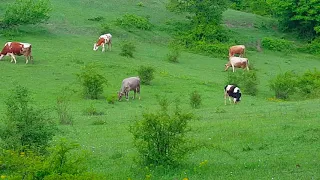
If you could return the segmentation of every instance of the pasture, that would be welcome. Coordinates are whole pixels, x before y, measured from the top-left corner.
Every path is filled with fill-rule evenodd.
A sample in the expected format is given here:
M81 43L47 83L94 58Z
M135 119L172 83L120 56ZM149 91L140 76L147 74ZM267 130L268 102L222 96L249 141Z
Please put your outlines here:
M33 98L33 104L49 110L51 118L59 120L56 111L56 98L65 92L69 97L69 110L74 120L74 125L59 125L60 131L57 136L76 141L81 145L81 149L90 153L87 159L88 171L103 174L109 179L146 179L146 175L151 175L151 179L214 179L319 179L320 156L319 152L320 134L319 109L320 99L311 99L295 101L281 101L274 99L274 93L269 90L268 81L280 73L291 70L300 73L320 67L320 58L309 54L297 53L287 54L265 50L258 52L252 49L246 52L246 56L255 67L259 80L257 96L243 95L241 104L224 106L223 92L228 72L223 71L227 60L183 51L178 63L170 63L166 61L166 56L169 51L168 45L172 37L162 29L168 28L167 22L182 19L183 15L176 15L166 11L164 1L144 1L109 0L106 4L101 1L84 0L80 2L73 0L52 0L53 10L49 22L39 26L26 26L18 36L10 37L0 36L0 45L8 41L30 42L33 47L34 64L25 64L24 57L17 57L17 64L11 63L9 57L5 57L0 63L1 78L0 83L0 119L5 118L6 107L4 101L15 86L20 85L28 88ZM138 166L134 160L139 156L133 145L133 137L128 128L134 120L142 118L142 113L159 110L157 96L166 97L172 102L179 97L181 108L186 112L193 112L197 117L189 122L190 132L186 135L199 145L197 149L187 156L180 167L173 169L158 168L151 170ZM239 42L250 43L261 37L289 37L269 27L275 22L271 19L232 10L224 12L224 20L229 28L239 36ZM117 93L124 78L137 75L137 71L140 65L147 65L155 68L155 78L150 85L141 85L141 100L120 101L109 105L105 98ZM81 94L82 88L78 81L76 74L80 72L82 67L90 63L96 63L109 84L104 87L103 98L95 100L84 99ZM133 30L129 32L113 25L113 21L126 13L131 13L143 16L148 15L155 26L151 31ZM111 52L92 51L93 44L99 36L100 23L87 20L102 15L110 25L113 43ZM134 59L119 56L121 44L129 41L135 43ZM201 96L203 105L198 109L191 109L189 102L189 94L196 90ZM93 106L101 115L91 116L84 113ZM264 23L266 28L261 30L260 25ZM140 1L144 6L137 6ZM98 121L103 123L94 125Z

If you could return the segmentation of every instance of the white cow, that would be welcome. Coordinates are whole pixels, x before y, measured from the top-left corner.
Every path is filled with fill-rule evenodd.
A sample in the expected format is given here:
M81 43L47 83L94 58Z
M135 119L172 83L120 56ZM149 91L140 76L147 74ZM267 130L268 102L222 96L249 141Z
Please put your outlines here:
M134 99L137 92L139 95L139 101L140 99L140 78L138 77L131 77L127 78L122 81L122 85L120 91L118 93L119 102L124 94L125 95L127 102L129 99L129 93L130 91L134 91L133 99Z
M229 62L226 64L225 65L226 68L225 69L226 72L229 68L230 67L234 68L233 69L233 72L235 72L235 67L239 68L246 69L249 71L249 62L247 58L235 57L229 57Z

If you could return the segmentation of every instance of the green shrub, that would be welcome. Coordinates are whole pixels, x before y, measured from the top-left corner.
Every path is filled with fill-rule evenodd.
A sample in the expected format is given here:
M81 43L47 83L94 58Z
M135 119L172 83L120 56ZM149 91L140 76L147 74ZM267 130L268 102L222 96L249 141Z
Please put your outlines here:
M81 84L83 87L83 93L86 98L93 99L98 99L99 97L103 92L103 85L107 83L107 81L98 71L97 66L93 64L90 64L83 67L81 72L78 74L77 75Z
M271 50L280 51L288 53L291 53L289 52L294 50L292 49L296 48L294 46L294 42L282 39L275 38L271 37L264 37L262 40L262 47Z
M299 90L299 92L308 97L320 97L320 72L315 69L313 70L315 71L309 71L311 70L306 71L303 75L298 78L298 81L297 86Z
M44 152L45 149L48 143L53 137L55 134L56 129L56 125L47 115L47 111L40 109L33 108L30 104L30 100L29 91L24 87L20 86L16 86L12 93L5 102L7 107L6 113L6 117L4 120L4 127L2 127L0 134L1 139L4 141L4 148L8 149L9 148L15 150L31 149L37 152Z
M257 86L259 83L257 76L255 71L251 70L252 71L245 71L239 72L241 71L232 72L228 72L227 80L226 84L233 84L239 86L242 92L242 93L254 96L257 94L258 90Z
M123 18L119 18L116 20L116 24L125 28L135 28L145 30L150 30L152 26L153 25L149 22L149 18L143 17L137 15L131 14L127 14L122 17Z
M135 46L132 42L126 42L122 44L121 47L121 53L120 51L119 55L127 57L131 57L132 59L133 55L133 51L134 52L136 47Z
M169 53L167 55L167 61L174 63L178 63L179 62L180 52L177 48L172 48L174 49L171 49Z
M49 12L51 11L50 2L49 0L15 0L15 2L9 5L5 12L4 17L2 22L4 26L10 28L14 26L20 25L41 23L48 20L49 18Z
M199 108L201 104L202 100L200 95L197 91L193 91L190 95L190 104L192 108Z
M282 74L279 74L274 78L269 81L269 88L275 92L275 97L281 99L288 99L290 95L294 94L296 92L297 82L297 75L292 72L289 71Z
M320 54L320 37L317 38L310 43L306 44L299 48L299 51L304 53L308 53L318 55Z
M93 21L99 22L105 19L105 18L101 16L99 16L92 18L88 18L88 20Z
M115 94L113 94L109 96L108 95L107 99L106 99L109 104L116 104L114 103L118 100L118 96Z
M178 105L176 105L176 109L171 116L168 112L168 103L166 99L160 100L161 107L160 110L153 113L147 113L143 114L143 119L135 122L131 127L130 130L134 137L134 144L137 149L139 153L143 164L149 165L152 164L157 166L160 165L173 165L179 163L183 159L184 155L188 153L188 149L186 145L186 140L185 135L187 131L187 122L192 118L192 114L186 113L181 112Z
M94 120L92 123L92 125L103 125L107 123L105 120L97 119L99 120Z
M140 78L142 84L150 85L152 80L154 79L154 73L155 69L153 67L149 66L140 66L138 70L138 74Z

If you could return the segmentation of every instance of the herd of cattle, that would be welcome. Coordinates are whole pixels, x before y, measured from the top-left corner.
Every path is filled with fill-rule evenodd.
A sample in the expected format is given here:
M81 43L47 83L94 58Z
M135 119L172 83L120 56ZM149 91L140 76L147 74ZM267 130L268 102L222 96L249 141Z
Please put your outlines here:
M25 56L26 64L30 61L33 62L33 58L31 48L32 47L30 43L14 42L6 42L0 54L0 60L5 56L10 56L12 62L16 63L15 55L20 56ZM225 71L227 71L229 67L232 67L234 73L236 68L241 68L249 70L248 58L244 58L245 50L245 45L237 45L229 48L229 60L227 64L225 64ZM134 90L134 94L133 99L138 92L140 100L140 77L130 77L123 80L121 88L118 95L119 102L124 95L126 99L129 100L129 92ZM241 99L241 93L240 88L234 85L226 85L224 89L224 93L225 105L226 103L226 99L228 96L231 104L231 98L233 98L233 103L238 103ZM111 51L112 43L112 36L109 32L108 34L104 34L99 37L98 41L94 44L93 49L95 52L101 46L104 53L106 43L109 51ZM239 56L234 56L237 54Z

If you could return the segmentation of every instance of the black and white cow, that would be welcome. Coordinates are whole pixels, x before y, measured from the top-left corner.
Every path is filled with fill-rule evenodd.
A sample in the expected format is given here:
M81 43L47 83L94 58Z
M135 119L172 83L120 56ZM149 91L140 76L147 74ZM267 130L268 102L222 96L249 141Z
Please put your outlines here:
M231 98L233 98L233 103L235 104L239 102L240 102L241 98L241 93L240 88L234 85L226 85L224 89L224 94L225 104L226 106L226 100L227 96L229 97L229 101L231 104Z

